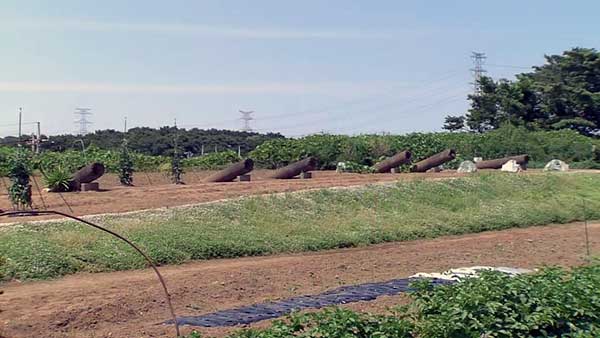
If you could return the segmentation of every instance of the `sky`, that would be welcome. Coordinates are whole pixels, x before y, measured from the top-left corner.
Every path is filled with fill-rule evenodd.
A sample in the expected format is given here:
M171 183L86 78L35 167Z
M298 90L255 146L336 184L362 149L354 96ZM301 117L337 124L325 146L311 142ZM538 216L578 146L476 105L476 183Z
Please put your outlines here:
M1 0L0 8L0 136L16 135L19 107L23 112L23 133L31 133L38 120L44 134L74 133L79 130L75 108L91 108L89 129L123 129L125 117L128 127L174 125L189 128L241 129L240 110L254 110L251 127L258 132L279 132L290 137L322 132L350 134L371 133L399 133L440 130L445 116L465 113L469 106L467 95L472 92L471 51L485 52L487 56L485 68L491 77L510 79L534 65L543 64L545 54L557 54L573 47L598 47L600 43L600 1L513 0L493 1L304 0L300 1L262 0L235 1L221 0L153 0L54 1Z

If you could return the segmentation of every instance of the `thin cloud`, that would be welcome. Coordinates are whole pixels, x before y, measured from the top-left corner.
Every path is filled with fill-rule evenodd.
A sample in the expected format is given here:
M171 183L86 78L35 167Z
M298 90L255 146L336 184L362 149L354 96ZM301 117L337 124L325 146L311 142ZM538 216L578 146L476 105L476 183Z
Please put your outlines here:
M85 82L69 83L25 82L0 82L0 92L50 92L107 93L153 93L176 94L258 94L262 93L283 94L329 93L365 92L375 90L374 84L361 84L326 82L328 83L265 83L247 84L187 85L173 85L167 84L163 85L98 83Z
M0 27L5 30L38 30L42 31L53 30L67 30L103 32L153 33L186 34L210 37L258 39L389 39L394 38L394 34L387 32L339 29L341 30L296 30L273 28L232 27L218 26L210 26L191 24L167 23L127 23L77 20L29 20L9 21L3 20Z

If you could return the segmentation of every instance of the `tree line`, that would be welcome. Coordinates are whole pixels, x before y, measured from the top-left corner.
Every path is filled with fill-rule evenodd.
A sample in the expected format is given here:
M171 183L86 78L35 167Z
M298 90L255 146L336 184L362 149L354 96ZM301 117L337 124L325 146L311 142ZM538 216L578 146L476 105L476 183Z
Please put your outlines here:
M190 155L199 155L203 153L219 152L227 150L240 151L243 155L270 139L285 138L280 133L261 133L211 129L188 129L165 126L160 128L138 127L129 129L126 133L110 129L100 130L84 135L73 135L69 134L52 136L42 136L41 149L45 151L63 151L73 149L80 150L84 147L94 146L103 149L118 149L124 140L127 139L129 149L142 154L151 155L173 156L175 141L180 152ZM30 140L31 136L23 136L20 141L17 137L8 136L0 139L0 146L15 146L19 143L24 144Z
M506 123L521 126L531 130L545 130L572 129L584 135L598 135L600 131L600 53L592 48L574 48L559 55L547 55L545 64L532 67L532 71L516 75L516 79L512 81L505 79L494 80L490 77L482 77L479 83L481 92L467 96L472 105L464 116L447 116L443 128L450 131L469 130L476 132L484 132L495 129Z

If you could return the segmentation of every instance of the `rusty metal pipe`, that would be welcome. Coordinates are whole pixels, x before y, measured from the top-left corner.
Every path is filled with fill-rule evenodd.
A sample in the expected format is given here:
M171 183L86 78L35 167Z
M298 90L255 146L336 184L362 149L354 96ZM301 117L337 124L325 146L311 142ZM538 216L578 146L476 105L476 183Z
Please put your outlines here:
M389 157L382 161L377 163L373 167L377 173L382 173L389 172L393 168L397 167L403 164L410 163L411 157L411 151L403 151L398 153L391 157Z
M317 159L313 157L309 157L302 160L295 162L277 170L271 175L271 178L278 179L289 179L294 177L298 175L302 172L314 170L317 164Z
M105 171L105 166L101 163L95 162L83 167L73 174L73 181L80 183L89 183L97 179L103 175Z
M477 169L499 169L507 162L511 160L515 160L523 169L526 169L529 159L529 155L525 154L521 155L511 156L507 157L477 162L476 165Z
M230 182L234 180L237 176L243 175L253 170L254 166L254 161L251 159L246 159L236 163L222 170L217 172L205 179L205 182Z
M454 149L448 149L418 162L411 167L411 172L424 172L432 168L436 167L452 160L456 158L456 153Z
M80 190L81 183L89 183L101 177L105 172L105 166L101 163L95 162L81 168L73 174L73 177L69 185L69 191L76 191Z

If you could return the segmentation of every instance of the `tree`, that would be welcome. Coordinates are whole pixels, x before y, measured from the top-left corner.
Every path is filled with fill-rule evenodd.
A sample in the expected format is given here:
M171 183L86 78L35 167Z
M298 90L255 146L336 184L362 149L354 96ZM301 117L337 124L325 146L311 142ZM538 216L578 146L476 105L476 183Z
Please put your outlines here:
M481 132L498 128L501 124L506 122L516 125L522 125L530 129L572 129L586 135L597 133L600 127L600 53L593 49L575 48L560 55L546 56L546 64L534 68L533 72L516 75L516 81L510 81L503 79L496 81L488 77L480 79L481 91L480 95L468 95L471 105L466 118L466 122L470 129Z
M465 127L465 117L463 116L455 116L449 115L445 117L445 122L443 128L444 129L450 131L450 132L459 131L463 130Z
M172 156L173 152L172 141L176 131L175 128L169 126L160 128L138 127L129 129L126 133L110 129L97 131L82 136L70 135L42 136L46 140L42 146L42 150L57 151L62 151L70 149L82 149L79 140L83 141L86 147L92 145L101 149L114 150L119 150L123 139L127 137L129 150L146 155L153 155ZM204 147L205 152L210 152L216 147L220 150L230 149L236 151L240 146L241 153L245 154L253 150L259 145L268 140L284 137L280 134L274 133L258 134L260 133L210 129L204 130L195 128L189 129L177 128L180 139L180 145L182 153L201 154ZM15 147L19 142L18 137L8 136L0 139L0 145ZM22 136L21 144L29 140L29 136Z

